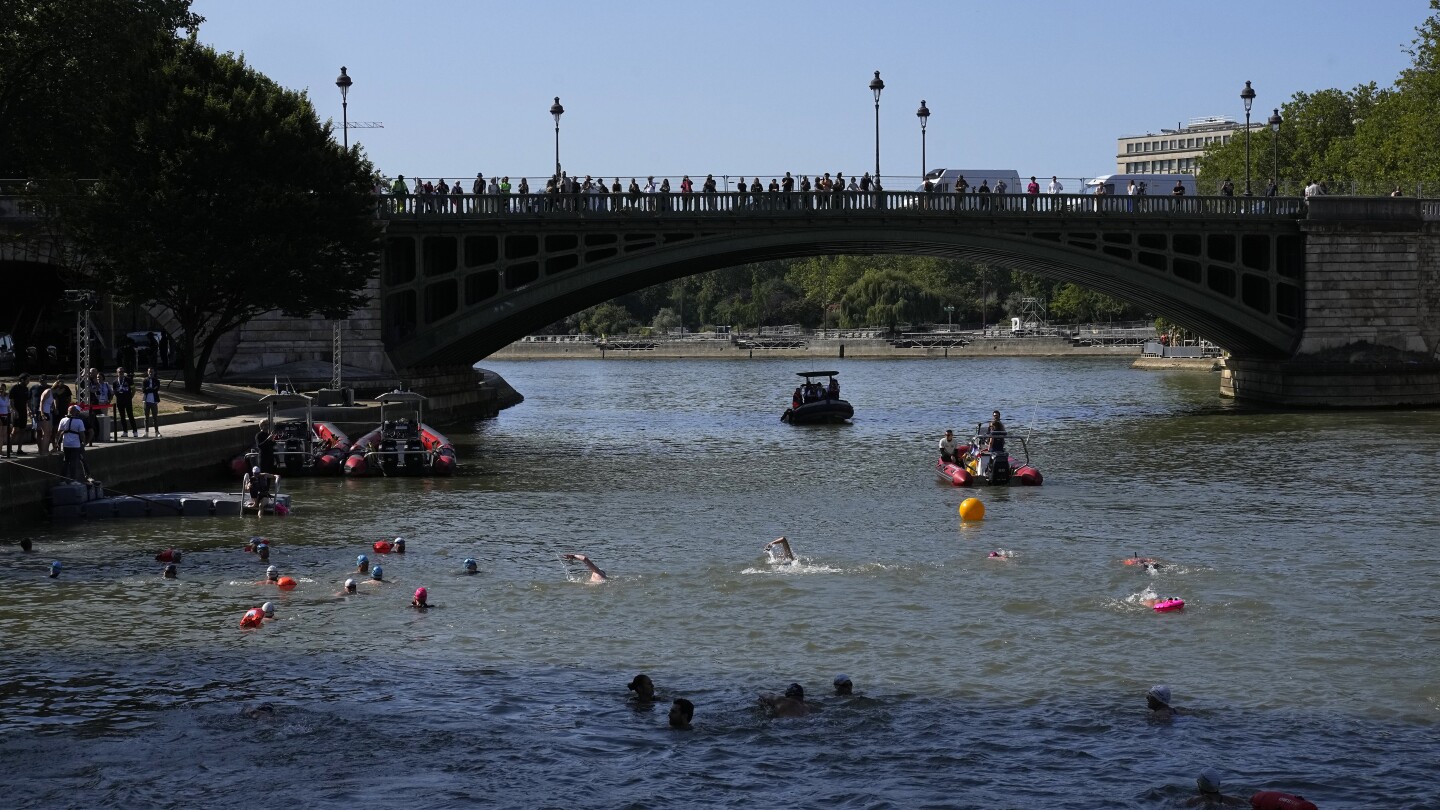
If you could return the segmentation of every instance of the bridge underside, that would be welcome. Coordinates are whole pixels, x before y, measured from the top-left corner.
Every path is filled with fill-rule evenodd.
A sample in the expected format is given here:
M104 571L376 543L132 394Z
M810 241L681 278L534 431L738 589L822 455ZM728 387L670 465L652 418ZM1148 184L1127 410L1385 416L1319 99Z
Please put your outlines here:
M581 219L576 217L510 216L501 221L389 221L381 283L386 346L399 366L471 363L552 322L611 298L669 280L751 262L821 255L923 254L1027 271L1077 284L1131 302L1204 335L1238 355L1257 358L1289 356L1296 342L1303 313L1304 238L1293 221L1237 217L1224 219L1141 221L1082 215L1023 219L1011 222L923 219L866 212L819 221L754 220L722 223L690 218Z

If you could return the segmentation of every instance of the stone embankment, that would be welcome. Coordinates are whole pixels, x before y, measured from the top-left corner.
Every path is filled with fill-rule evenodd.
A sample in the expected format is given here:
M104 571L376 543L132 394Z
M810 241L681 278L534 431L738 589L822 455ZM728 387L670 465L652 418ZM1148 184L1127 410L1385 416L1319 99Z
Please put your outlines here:
M268 390L207 383L201 395L189 395L177 390L163 392L159 438L117 438L86 449L86 460L92 476L108 489L129 494L164 491L193 490L207 482L223 481L229 461L251 444L266 410L257 402ZM497 374L479 369L436 370L419 373L406 381L408 387L427 395L425 421L440 424L471 418L491 417L524 399ZM62 454L36 455L34 443L27 441L27 455L0 461L0 521L43 517L50 488L61 481ZM334 422L354 437L378 425L380 408L376 403L363 402L354 406L314 408L314 419ZM282 415L303 417L303 410Z

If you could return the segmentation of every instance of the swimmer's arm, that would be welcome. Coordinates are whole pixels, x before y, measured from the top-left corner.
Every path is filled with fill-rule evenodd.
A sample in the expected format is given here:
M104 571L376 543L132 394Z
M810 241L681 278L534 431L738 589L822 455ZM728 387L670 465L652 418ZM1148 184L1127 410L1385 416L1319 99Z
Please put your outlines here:
M566 559L584 563L593 574L597 574L603 578L605 577L604 572L584 554L566 554L562 556Z

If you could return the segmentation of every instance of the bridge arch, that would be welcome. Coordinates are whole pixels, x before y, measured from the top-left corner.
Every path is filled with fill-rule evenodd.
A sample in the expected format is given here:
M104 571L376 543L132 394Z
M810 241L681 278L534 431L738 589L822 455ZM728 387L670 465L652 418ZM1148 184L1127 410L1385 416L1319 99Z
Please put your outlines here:
M471 363L548 324L594 304L662 282L745 263L810 256L908 254L950 258L1033 272L1131 301L1202 334L1236 354L1249 357L1284 357L1292 351L1301 325L1304 243L1295 222L1239 217L1198 221L1073 216L970 220L955 217L885 216L884 212L793 221L730 222L720 227L693 217L509 217L501 220L389 221L381 289L388 350L400 366Z

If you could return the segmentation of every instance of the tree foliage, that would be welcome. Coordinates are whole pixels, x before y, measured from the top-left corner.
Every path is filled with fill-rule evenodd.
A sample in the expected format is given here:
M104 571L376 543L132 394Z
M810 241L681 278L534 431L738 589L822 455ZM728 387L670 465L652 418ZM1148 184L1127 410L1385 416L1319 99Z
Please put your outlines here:
M191 39L163 46L156 55L157 68L135 92L145 100L123 123L128 137L117 140L95 187L83 196L62 201L66 231L96 257L100 287L139 303L167 308L181 327L177 337L187 387L196 390L219 338L254 316L273 309L295 316L343 317L365 303L364 288L378 261L378 236L370 187L372 168L356 148L347 153L338 146L304 94L283 89L233 55L217 53Z
M1307 182L1324 181L1332 192L1369 194L1386 193L1398 185L1407 195L1427 186L1432 194L1440 182L1440 0L1430 0L1431 15L1418 26L1410 50L1413 64L1399 75L1391 88L1380 88L1373 82L1359 85L1351 90L1326 89L1298 93L1279 107L1283 122L1277 143L1268 127L1253 130L1250 134L1252 175L1256 194L1262 193L1277 151L1282 191L1296 195ZM1244 134L1227 144L1212 146L1201 159L1198 175L1203 192L1231 176L1239 186L1244 173ZM1262 113L1258 119L1262 123L1270 117Z
M16 0L0 4L0 173L4 177L92 177L104 161L116 133L111 124L126 120L149 71L154 44L174 42L177 30L194 30L203 19L190 11L191 0Z

